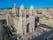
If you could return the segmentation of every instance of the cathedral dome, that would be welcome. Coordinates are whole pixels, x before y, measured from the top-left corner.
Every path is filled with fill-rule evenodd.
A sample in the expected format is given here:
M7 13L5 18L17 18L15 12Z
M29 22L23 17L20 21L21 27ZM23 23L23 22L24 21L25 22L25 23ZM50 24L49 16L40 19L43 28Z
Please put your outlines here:
M19 11L20 13L24 12L24 5L21 5Z

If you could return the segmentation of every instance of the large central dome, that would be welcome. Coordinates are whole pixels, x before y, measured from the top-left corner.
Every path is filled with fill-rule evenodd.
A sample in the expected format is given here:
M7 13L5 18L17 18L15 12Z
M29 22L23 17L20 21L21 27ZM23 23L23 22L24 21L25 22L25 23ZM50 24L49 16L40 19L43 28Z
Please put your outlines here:
M24 10L24 6L23 3L20 7L20 10Z

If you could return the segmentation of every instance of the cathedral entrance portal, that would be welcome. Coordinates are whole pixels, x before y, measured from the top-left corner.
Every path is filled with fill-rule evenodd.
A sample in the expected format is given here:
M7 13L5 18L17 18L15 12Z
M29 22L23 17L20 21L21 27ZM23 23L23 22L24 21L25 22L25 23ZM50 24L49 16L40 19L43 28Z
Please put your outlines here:
M28 22L26 31L28 34L29 30L29 26L30 22L29 24Z

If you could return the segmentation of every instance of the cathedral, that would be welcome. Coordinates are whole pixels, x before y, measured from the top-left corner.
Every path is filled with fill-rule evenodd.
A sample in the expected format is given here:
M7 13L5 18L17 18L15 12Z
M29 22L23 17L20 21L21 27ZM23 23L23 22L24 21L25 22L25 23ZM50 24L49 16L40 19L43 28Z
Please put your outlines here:
M11 26L11 25L16 29L17 33L18 34L22 35L26 35L27 33L31 33L35 31L35 17L37 17L37 14L35 9L32 4L30 7L31 8L26 9L25 7L24 9L24 5L21 5L19 9L16 8L16 4L14 4L14 6L11 11L6 13L6 15L7 25Z

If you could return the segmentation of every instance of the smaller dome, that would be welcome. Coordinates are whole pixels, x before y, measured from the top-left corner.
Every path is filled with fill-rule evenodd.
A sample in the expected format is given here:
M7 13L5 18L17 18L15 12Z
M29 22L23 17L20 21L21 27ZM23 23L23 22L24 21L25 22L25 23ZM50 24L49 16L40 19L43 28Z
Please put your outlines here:
M14 2L14 7L12 9L12 13L14 13L18 12L18 8L17 10L16 5Z
M34 8L34 6L32 4L30 7L30 10L33 10Z

